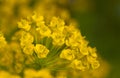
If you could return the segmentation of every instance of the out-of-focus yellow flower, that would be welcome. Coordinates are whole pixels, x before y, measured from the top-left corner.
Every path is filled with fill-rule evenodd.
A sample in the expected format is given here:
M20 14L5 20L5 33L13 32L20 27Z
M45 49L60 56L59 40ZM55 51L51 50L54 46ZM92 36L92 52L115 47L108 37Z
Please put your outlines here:
M91 67L94 69L96 69L100 66L99 61L95 60L97 61L95 61L91 63Z
M73 47L74 46L78 46L80 42L79 42L82 38L81 34L75 26L71 25L67 26L65 26L64 33L65 35L66 33L66 38L65 42L67 46Z
M65 49L61 52L60 57L61 58L63 58L69 60L73 60L75 57L75 55L73 51L69 49Z
M4 71L0 71L0 78L22 78L19 76L10 74L9 72Z
M37 54L39 58L46 58L46 57L49 52L49 51L45 46L40 44L36 44L34 48L34 49Z
M96 50L97 52L96 48L94 48L88 47L88 51L89 51L91 56L93 57L97 57Z
M2 33L0 31L0 48L3 48L7 43Z
M65 22L61 19L56 17L52 17L51 22L50 20L50 25L49 26L51 29L52 30L55 32L62 32L64 28Z
M32 20L38 23L41 22L43 22L44 18L45 17L38 15L35 11L33 17L32 15Z
M99 62L96 60L97 59L93 57L88 55L87 58L88 62L90 63L92 68L95 69L99 67L100 66Z
M76 78L107 78L108 74L110 71L110 66L105 60L101 59L99 60L101 64L101 66L100 67L94 70L87 71L81 72L83 71L80 72L76 71L72 71L73 77Z
M53 32L51 36L53 40L53 44L56 45L60 45L60 46L64 44L65 42L65 35L63 33L57 32Z
M29 24L30 24L30 23L24 19L23 19L19 22L18 23L18 28L21 28L27 31L29 31L31 27Z
M76 69L84 71L86 69L83 65L82 61L80 60L75 59L74 61L73 59L73 62L71 64L72 67Z
M40 26L35 29L40 33L40 35L43 37L49 37L51 35L51 31L47 26L43 25Z
M34 39L34 37L29 33L25 31L21 31L21 32L20 45L23 47L27 45L28 44L29 44L33 43Z
M27 46L26 44L24 48L23 46L23 51L25 54L32 55L33 54L34 46L33 44L27 44Z
M24 72L24 78L53 78L51 74L50 75L50 71L46 69L42 69L37 71L33 69L26 69Z
M63 70L64 71L59 71L57 74L55 78L69 78L67 76L67 72Z

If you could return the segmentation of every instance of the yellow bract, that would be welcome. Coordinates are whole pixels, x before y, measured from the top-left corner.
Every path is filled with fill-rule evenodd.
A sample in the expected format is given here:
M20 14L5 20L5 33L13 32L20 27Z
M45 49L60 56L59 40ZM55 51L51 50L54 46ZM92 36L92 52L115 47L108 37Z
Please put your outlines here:
M36 46L34 48L35 52L38 56L40 58L46 58L48 53L49 53L49 51L44 45L40 44L36 44Z

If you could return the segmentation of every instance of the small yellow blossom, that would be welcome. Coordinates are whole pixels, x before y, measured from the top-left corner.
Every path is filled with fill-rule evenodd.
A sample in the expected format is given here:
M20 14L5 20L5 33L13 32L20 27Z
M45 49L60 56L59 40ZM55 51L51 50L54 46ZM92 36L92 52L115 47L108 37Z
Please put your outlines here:
M53 44L56 45L63 45L65 42L65 37L63 33L55 32L54 33L53 32L51 36L53 40Z
M2 33L0 33L0 48L3 48L7 43Z
M30 33L26 32L24 32L24 31L20 33L22 34L20 40L20 45L23 47L28 44L33 43L34 39L34 38Z
M48 53L49 53L49 51L44 45L40 44L36 44L34 48L34 49L37 54L39 58L46 58Z
M44 20L44 17L39 15L35 12L34 13L32 17L32 20L36 22L37 23L38 23Z
M33 54L34 46L33 44L26 44L23 48L23 52L26 54L31 55Z
M74 47L80 45L80 41L82 38L80 31L78 31L78 29L71 25L69 26L65 26L64 33L66 35L66 39L65 42L67 46Z
M40 34L42 37L49 37L51 35L51 31L48 27L43 24L44 25L40 26L37 28L36 29Z
M83 65L81 60L78 60L76 59L72 61L71 66L76 69L84 71L85 69L85 67Z
M56 32L60 31L60 32L64 30L64 27L65 23L62 19L55 17L54 16L50 22L49 28L50 27L52 31Z
M30 22L26 21L28 20L23 19L19 22L18 23L18 28L21 28L27 31L29 31L31 27L30 24Z
M80 53L84 55L88 55L89 54L88 51L87 46L80 45L82 46L79 46Z
M96 69L100 66L99 61L95 60L97 61L93 61L91 64L91 67L94 69Z
M97 59L89 55L87 57L88 62L91 63L95 61Z
M96 69L100 66L99 61L96 60L96 58L91 56L87 56L87 59L89 63L90 63L92 68L95 69Z
M69 60L73 60L75 58L74 51L73 51L69 49L66 49L62 50L62 51L60 55L60 58L63 58Z
M88 50L91 56L93 57L97 57L96 50L96 48L94 48L88 47Z

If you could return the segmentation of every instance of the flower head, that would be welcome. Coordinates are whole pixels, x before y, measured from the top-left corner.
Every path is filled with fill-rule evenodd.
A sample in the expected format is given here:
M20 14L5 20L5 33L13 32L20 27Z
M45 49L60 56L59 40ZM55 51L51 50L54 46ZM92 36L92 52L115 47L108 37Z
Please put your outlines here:
M18 26L20 29L21 33L20 44L22 48L24 53L29 55L33 55L39 59L40 60L44 59L43 62L44 60L44 64L40 66L44 67L48 67L53 65L53 67L59 64L58 61L61 62L60 65L61 65L62 61L59 59L64 60L68 61L64 64L66 64L66 67L71 67L72 69L79 70L87 70L91 68L95 69L99 67L99 63L97 59L96 49L94 48L92 48L88 45L88 41L85 40L85 37L82 36L81 33L77 27L73 24L66 24L64 20L58 17L55 17L55 16L48 20L45 20L45 17L40 15L36 13L34 13L33 16L29 17L29 19L25 22L30 22L29 27L30 25L30 27L29 31L24 30ZM41 60L40 63L38 61L38 65L39 64L43 63ZM55 60L51 60L55 58L57 59ZM21 22L23 22L22 20ZM70 63L67 63L68 62Z

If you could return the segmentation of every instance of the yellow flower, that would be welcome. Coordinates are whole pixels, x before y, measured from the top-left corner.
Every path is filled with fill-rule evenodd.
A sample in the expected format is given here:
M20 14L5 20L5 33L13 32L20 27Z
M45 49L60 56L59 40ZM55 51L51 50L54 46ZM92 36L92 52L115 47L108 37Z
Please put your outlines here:
M32 55L33 54L34 46L33 44L28 44L23 47L23 51L25 54Z
M37 23L38 23L44 20L44 17L39 15L35 12L34 13L32 17L32 20L36 22Z
M64 32L62 32L66 35L66 39L65 42L67 46L74 47L80 45L80 41L82 38L80 31L79 32L77 28L74 27L76 26L71 25L69 26L65 26Z
M97 58L96 50L97 52L96 48L94 48L88 47L88 50L90 54L92 57L96 57Z
M88 55L89 53L87 47L88 46L80 45L79 47L78 45L80 53L84 55Z
M73 60L75 58L74 51L69 49L66 49L62 50L62 51L60 55L60 58L63 58L69 60Z
M71 66L76 69L84 71L85 69L85 67L83 65L81 60L78 60L76 59L72 61Z
M31 27L30 24L30 22L26 21L28 20L23 19L19 22L18 23L18 28L21 28L27 31L29 31Z
M4 71L0 71L0 78L22 78L19 76L10 74L9 72Z
M53 44L56 45L63 45L65 42L65 37L63 33L55 32L54 33L53 32L51 36L53 40Z
M24 74L24 78L53 78L51 74L50 75L50 71L46 69L42 69L37 71L33 69L26 69L24 72L25 76Z
M37 73L34 69L26 69L24 72L24 78L32 78L36 77Z
M91 63L91 67L94 69L96 69L100 66L99 61L97 61L96 57L93 57L88 55L87 58L87 59L89 63L90 65Z
M40 26L35 29L40 33L40 35L43 37L50 37L51 33L51 31L48 27L43 24L43 25Z
M20 40L20 45L23 47L28 44L33 43L34 39L34 37L29 33L24 31L20 33L22 34Z
M7 43L2 33L0 33L0 48L3 48Z
M87 59L89 63L91 63L97 60L96 59L96 58L89 55L87 55Z
M49 53L49 51L44 45L40 44L36 44L36 47L35 45L34 49L37 54L39 58L46 58L48 53Z
M55 17L54 16L50 22L49 28L50 27L52 31L56 32L60 32L63 31L65 23L64 22L62 19Z
M91 63L91 67L94 69L96 69L100 66L99 61L96 60Z

